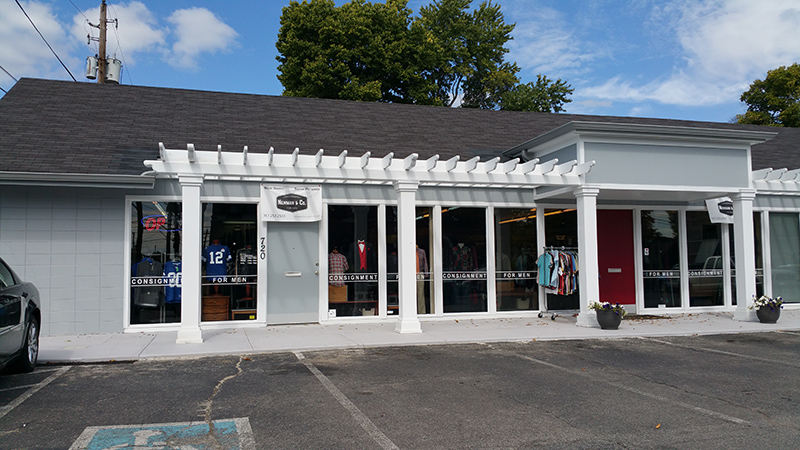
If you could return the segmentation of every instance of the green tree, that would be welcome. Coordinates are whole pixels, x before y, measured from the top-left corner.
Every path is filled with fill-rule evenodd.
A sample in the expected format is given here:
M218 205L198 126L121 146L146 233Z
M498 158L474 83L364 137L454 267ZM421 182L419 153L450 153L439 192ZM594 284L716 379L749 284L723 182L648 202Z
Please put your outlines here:
M387 0L385 4L355 0L337 8L332 0L312 0L300 3L293 1L283 9L280 29L276 46L280 54L277 58L280 63L278 77L284 88L283 95L368 101L401 102L414 102L426 104L438 104L432 93L432 87L419 71L418 63L427 59L424 53L429 46L423 45L422 29L411 26L411 10L406 8L407 0Z
M277 43L280 79L286 96L295 96L469 107L491 109L513 109L531 111L561 111L573 89L559 78L554 82L540 75L535 83L519 85L517 64L505 61L506 48L515 24L506 24L499 6L485 0L475 11L469 11L472 0L437 0L421 9L418 17L413 18L406 0L386 0L385 4L353 0L337 8L333 0L306 0L301 3L293 1L283 9Z
M510 40L515 24L506 24L500 6L485 1L473 12L468 11L472 0L435 0L431 5L421 8L418 20L427 33L428 42L435 43L437 60L429 75L438 88L436 95L449 107L460 101L461 106L494 109L499 105L501 95L518 82L516 74L519 70L516 64L504 61L508 50L504 45Z
M539 73L536 82L532 82L525 84L518 84L503 94L501 98L500 109L506 110L519 111L550 112L556 113L564 111L563 105L572 101L569 97L574 90L567 82L560 79L554 81Z
M800 127L800 64L795 63L790 66L782 66L776 69L768 71L766 78L762 80L755 80L747 91L742 94L740 100L748 105L747 112L736 116L736 122L744 124L750 124L792 127Z

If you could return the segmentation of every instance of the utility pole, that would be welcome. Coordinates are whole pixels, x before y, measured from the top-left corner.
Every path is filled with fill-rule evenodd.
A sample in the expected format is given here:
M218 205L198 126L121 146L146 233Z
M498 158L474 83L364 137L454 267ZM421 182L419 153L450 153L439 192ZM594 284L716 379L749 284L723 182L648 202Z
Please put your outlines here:
M97 82L102 84L105 83L106 73L106 50L107 28L106 0L102 0L100 12L100 20L98 26L100 31L99 38L98 72Z

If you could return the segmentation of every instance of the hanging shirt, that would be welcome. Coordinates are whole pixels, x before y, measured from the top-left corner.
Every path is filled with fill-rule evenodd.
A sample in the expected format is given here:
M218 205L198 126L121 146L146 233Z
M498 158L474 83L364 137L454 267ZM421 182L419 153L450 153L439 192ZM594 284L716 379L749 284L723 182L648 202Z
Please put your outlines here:
M340 253L336 252L331 252L328 257L329 274L334 275L339 275L345 273L349 268L348 262L346 257ZM329 281L329 285L337 287L345 286L344 281Z
M165 287L165 303L181 303L182 276L181 271L182 263L179 261L169 261L164 265Z

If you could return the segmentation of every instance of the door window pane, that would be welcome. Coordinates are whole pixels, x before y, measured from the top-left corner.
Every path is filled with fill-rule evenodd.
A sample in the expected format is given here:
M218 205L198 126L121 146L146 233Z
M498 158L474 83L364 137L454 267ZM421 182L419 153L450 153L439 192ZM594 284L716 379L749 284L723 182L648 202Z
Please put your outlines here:
M690 211L686 213L687 231L687 244L689 268L689 282L690 306L718 306L724 304L723 283L723 267L721 237L721 225L711 223L707 211Z
M256 204L210 203L203 203L202 251L202 321L249 320L256 320L257 252Z
M181 322L182 281L181 240L181 204L176 202L151 202L133 202L131 213L131 240L130 309L131 324L164 323Z
M680 267L679 216L678 211L641 211L641 218L643 261L643 271L644 303L646 308L665 307L681 307Z
M486 210L481 208L442 207L442 236L443 280L443 294L444 312L487 312L486 278Z
M329 314L336 317L347 316L378 315L378 223L377 206L353 206L329 205L328 210L329 278L328 284Z
M537 276L536 209L495 209L496 289L498 311L533 310L539 310Z
M797 213L770 213L769 217L772 279L772 296L781 296L785 302L793 303L800 302L800 224Z
M568 310L579 309L580 305L577 278L576 274L579 255L578 251L577 224L577 211L573 209L545 209L545 235L548 259L543 261L553 266L549 283L552 289L547 289L547 310Z

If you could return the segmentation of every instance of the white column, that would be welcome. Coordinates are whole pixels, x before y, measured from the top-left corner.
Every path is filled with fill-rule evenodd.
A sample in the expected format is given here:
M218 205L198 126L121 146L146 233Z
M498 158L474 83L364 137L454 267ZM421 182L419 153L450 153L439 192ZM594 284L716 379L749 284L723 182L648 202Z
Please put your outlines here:
M592 301L599 301L599 273L597 231L597 211L596 202L599 192L598 188L581 187L574 192L577 200L579 271L578 276L580 311L576 321L578 326L597 327L596 315L588 310L588 304Z
M746 309L756 292L755 241L753 219L753 203L755 196L755 190L743 190L732 197L734 204L734 238L737 306L734 315L734 320L745 321L757 321L755 311Z
M415 182L396 182L395 187L398 198L398 257L399 287L399 319L396 326L397 333L422 333L421 326L417 316L416 261L416 252L415 195L419 184Z
M200 195L203 180L202 176L179 176L182 192L182 232L181 241L182 263L182 291L181 324L177 334L177 343L199 343L203 342L200 326L201 312L201 244L202 210Z

